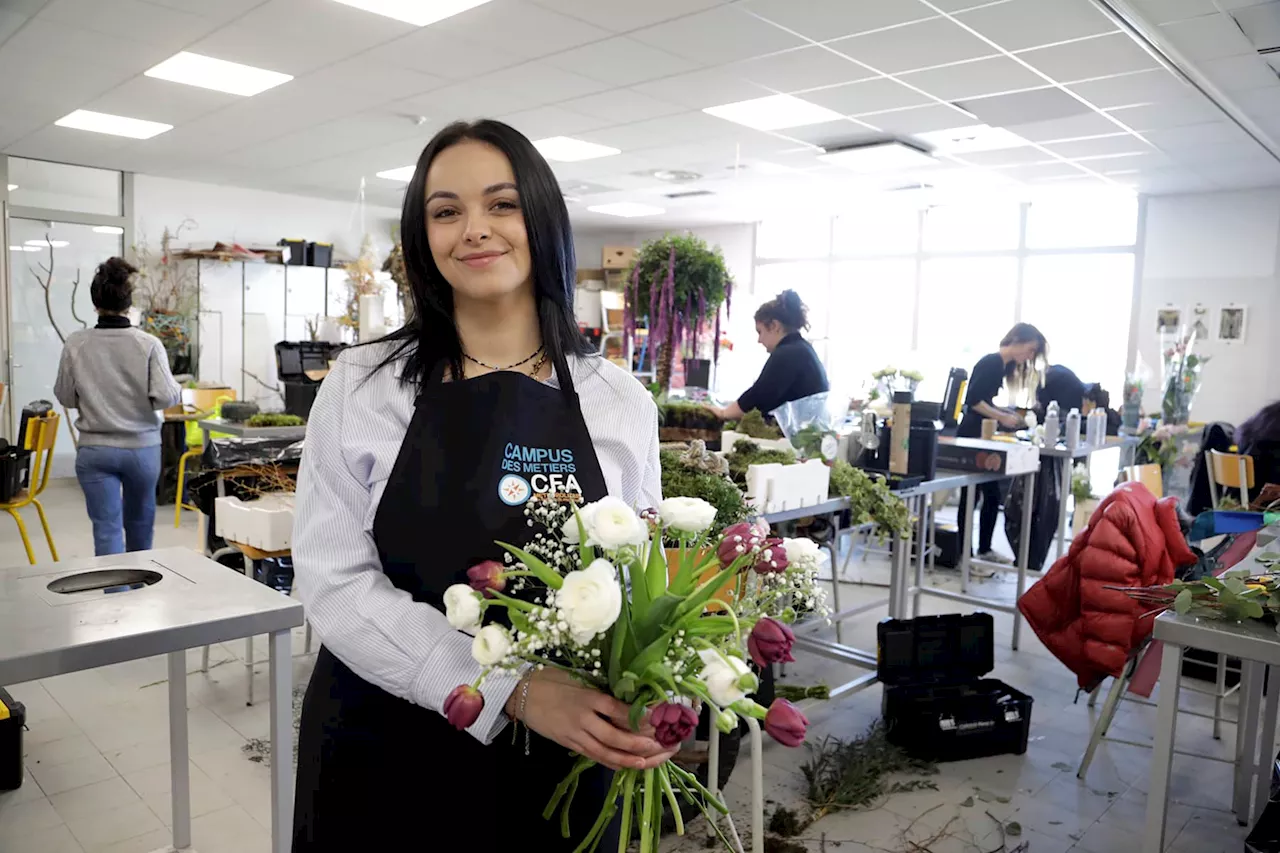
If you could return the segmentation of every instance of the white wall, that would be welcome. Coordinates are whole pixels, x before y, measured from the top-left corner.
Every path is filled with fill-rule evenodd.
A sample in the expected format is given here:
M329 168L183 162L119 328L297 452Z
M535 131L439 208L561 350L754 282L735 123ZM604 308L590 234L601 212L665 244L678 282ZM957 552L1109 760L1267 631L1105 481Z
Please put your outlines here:
M1161 396L1160 377L1161 356L1156 326L1157 310L1174 305L1183 311L1183 322L1190 326L1193 307L1198 302L1210 308L1210 339L1198 341L1194 351L1211 359L1203 368L1203 386L1191 410L1194 421L1223 420L1238 424L1262 406L1280 396L1280 340L1272 334L1280 317L1278 254L1280 250L1280 189L1264 189L1218 193L1152 197L1148 199L1136 342L1131 342L1152 373L1144 401L1146 412L1159 413ZM1231 303L1248 306L1246 337L1242 344L1217 341L1218 309Z

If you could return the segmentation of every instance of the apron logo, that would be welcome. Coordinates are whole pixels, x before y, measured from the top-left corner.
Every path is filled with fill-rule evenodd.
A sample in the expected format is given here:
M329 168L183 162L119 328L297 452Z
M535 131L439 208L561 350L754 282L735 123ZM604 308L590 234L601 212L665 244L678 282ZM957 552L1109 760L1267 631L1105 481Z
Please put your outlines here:
M500 498L509 506L523 505L535 496L543 500L580 502L582 490L576 476L576 465L573 450L531 447L509 442L505 447L500 469L505 473L500 477L498 488Z

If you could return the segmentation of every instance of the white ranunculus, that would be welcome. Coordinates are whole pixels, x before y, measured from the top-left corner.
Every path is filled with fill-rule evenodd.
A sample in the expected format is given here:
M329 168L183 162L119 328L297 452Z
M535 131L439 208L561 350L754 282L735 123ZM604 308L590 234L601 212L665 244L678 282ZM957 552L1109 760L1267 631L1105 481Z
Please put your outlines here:
M748 691L754 689L758 681L741 659L728 655L724 655L712 649L704 649L698 652L704 666L701 672L701 679L707 686L711 699L722 708L727 708L745 697Z
M663 524L673 530L694 534L700 533L713 523L717 511L713 505L702 499L686 497L672 497L662 501L659 507L659 515Z
M820 558L820 546L812 540L807 538L785 538L782 543L789 565L798 568L815 568Z
M579 530L579 519L588 533L588 543L590 544L591 519L597 504L588 504L577 509L577 513L570 516L563 525L561 531L563 541L572 545L580 545Z
M588 544L597 545L607 550L615 550L624 546L640 546L649 540L649 527L633 509L620 499L613 497L606 497L591 505L590 522L586 524L588 535Z
M562 587L556 594L556 604L561 618L568 626L574 641L580 645L588 643L597 635L613 626L620 614L622 602L622 595L616 568L607 559L597 559L584 569L570 572L565 575Z
M504 627L497 625L489 625L480 629L472 641L472 656L480 665L488 667L495 666L503 662L507 657L511 649L511 642L510 635Z
M447 589L443 597L448 621L453 628L464 631L474 631L479 628L482 614L482 596L467 584L454 584Z

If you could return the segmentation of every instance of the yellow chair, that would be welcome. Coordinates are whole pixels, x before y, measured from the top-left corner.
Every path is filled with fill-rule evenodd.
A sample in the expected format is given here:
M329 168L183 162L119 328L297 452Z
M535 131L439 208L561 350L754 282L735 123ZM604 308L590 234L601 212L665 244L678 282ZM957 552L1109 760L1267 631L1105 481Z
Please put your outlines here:
M8 502L0 502L0 509L9 513L15 520L30 563L34 565L37 561L24 523L18 510L29 505L35 505L54 562L59 561L57 551L39 495L43 492L50 478L53 454L60 420L59 414L51 413L43 418L32 418L27 421L23 448L32 452L28 486Z
M1158 499L1163 497L1163 474L1159 464L1151 464L1128 466L1121 471L1121 480L1125 482L1141 482Z
M1208 450L1207 455L1207 465L1209 486L1213 508L1218 508L1220 502L1219 487L1239 489L1241 508L1247 510L1250 503L1248 491L1255 486L1254 460L1251 456Z
M175 528L180 528L181 511L185 508L191 511L198 511L197 507L183 503L186 464L189 459L199 455L203 452L204 432L196 421L187 423L187 451L179 458L177 488L175 496ZM191 404L197 412L208 412L210 417L220 416L222 402L235 400L235 392L227 387L214 389L191 389Z

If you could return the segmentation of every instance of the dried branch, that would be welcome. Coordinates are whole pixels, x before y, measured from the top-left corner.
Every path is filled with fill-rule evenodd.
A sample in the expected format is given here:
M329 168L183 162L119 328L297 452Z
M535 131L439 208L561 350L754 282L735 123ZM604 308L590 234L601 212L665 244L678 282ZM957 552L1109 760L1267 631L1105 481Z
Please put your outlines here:
M76 299L78 292L78 288L80 285L80 269L77 268L75 277L72 283L72 290L70 306L73 318L84 328L88 328L87 324L78 314L76 310Z
M296 482L293 475L278 464L242 465L242 474L246 481L240 484L247 493L260 497L269 494L290 493L296 492Z
M284 403L285 399L282 391L278 385L271 385L254 373L246 369L242 368L242 373L256 382L265 389L271 392L280 398L281 402Z
M43 280L40 275L28 266L31 273L43 290L47 317L51 325L61 342L65 344L66 338L56 321L52 310L51 295L51 290L54 280L54 248L47 232L45 238L49 254L49 265L46 269L43 264L37 264L45 273Z

